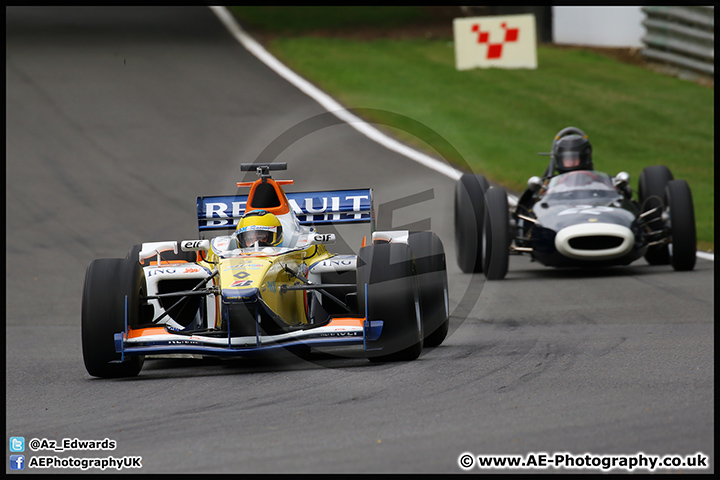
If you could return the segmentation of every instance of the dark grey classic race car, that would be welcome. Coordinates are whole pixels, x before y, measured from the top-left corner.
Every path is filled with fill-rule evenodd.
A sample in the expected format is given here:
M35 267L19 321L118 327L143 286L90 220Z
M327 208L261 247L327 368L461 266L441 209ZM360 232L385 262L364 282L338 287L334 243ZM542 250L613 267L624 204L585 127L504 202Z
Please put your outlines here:
M644 168L639 178L638 199L633 199L627 172L621 172L614 177L593 169L590 144L585 133L573 126L559 131L553 142L550 163L542 177L531 177L525 190L514 205L509 204L504 188L490 186L486 178L478 174L464 174L457 183L455 199L455 233L458 265L464 273L483 272L489 280L503 279L508 272L509 254L525 254L547 266L562 267L570 266L587 267L627 265L643 256L652 265L669 264L676 270L693 270L696 259L696 231L691 190L685 180L676 180L666 166L655 165Z

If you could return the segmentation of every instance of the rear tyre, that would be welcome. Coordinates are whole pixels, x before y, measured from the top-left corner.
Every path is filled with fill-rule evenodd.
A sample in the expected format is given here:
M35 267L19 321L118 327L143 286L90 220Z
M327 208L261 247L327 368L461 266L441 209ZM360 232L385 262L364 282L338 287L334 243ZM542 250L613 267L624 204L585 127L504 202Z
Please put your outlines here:
M444 249L441 240L435 233L428 231L410 233L408 237L408 244L414 256L417 273L420 307L424 336L423 347L434 347L440 345L447 335L449 326L449 311L448 282Z
M697 247L695 218L691 190L685 180L672 180L667 183L666 192L670 218L672 245L672 253L670 257L670 262L673 268L678 271L693 270L696 262L696 253Z
M139 298L141 286L140 265L127 259L99 259L92 262L87 269L83 294L81 327L83 356L86 369L90 375L105 378L137 376L143 366L144 356L128 357L124 363L110 363L121 360L121 355L115 351L114 335L125 330L125 296L128 296L128 323L135 326L139 322L140 308Z
M642 211L645 212L657 207L659 209L646 217L646 221L652 230L658 230L662 229L663 225L661 218L662 212L667 204L666 191L666 186L673 178L671 171L665 165L652 165L644 168L641 173L638 184L638 194ZM667 245L653 245L648 247L645 257L646 261L652 265L666 265L670 263L670 259L669 250Z
M479 247L484 223L485 207L484 195L490 186L484 175L464 174L456 184L454 206L455 240L457 260L460 269L465 273L482 272L482 262L479 252Z
M358 306L361 311L366 308L366 321L371 322L383 321L382 330L378 339L366 339L366 357L373 362L408 361L416 359L421 354L423 343L423 336L416 276L412 253L407 244L380 243L361 248L358 254ZM367 285L367 296L364 294Z
M481 255L483 262L483 267L487 280L499 280L504 278L507 274L509 263L510 234L509 225L509 213L507 197L505 190L501 188L491 187L486 193L486 212L481 244Z

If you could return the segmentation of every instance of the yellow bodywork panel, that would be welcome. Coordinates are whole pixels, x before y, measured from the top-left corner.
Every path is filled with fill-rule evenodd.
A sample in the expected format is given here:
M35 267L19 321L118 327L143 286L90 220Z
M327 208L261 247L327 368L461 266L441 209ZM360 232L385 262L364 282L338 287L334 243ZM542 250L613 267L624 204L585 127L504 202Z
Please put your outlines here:
M306 290L283 290L283 286L296 286L304 284L297 277L288 271L296 272L306 279L309 266L317 262L335 256L328 252L324 245L312 245L305 249L278 254L254 252L228 258L220 258L213 255L219 270L219 285L224 296L229 300L240 300L256 289L267 306L289 325L296 325L308 323L307 313L308 303Z

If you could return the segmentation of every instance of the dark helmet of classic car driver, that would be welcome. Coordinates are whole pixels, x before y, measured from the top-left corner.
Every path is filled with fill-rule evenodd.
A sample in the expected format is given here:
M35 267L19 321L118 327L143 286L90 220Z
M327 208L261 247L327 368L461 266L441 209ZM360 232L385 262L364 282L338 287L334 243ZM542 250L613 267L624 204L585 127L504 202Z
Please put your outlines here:
M561 173L578 170L593 170L592 155L592 148L587 135L570 134L557 139L553 145L553 150L552 154L556 170Z
M253 210L244 214L241 218L236 228L235 234L237 238L239 248L245 248L254 246L257 243L260 247L277 246L283 241L281 223L275 215L264 210Z

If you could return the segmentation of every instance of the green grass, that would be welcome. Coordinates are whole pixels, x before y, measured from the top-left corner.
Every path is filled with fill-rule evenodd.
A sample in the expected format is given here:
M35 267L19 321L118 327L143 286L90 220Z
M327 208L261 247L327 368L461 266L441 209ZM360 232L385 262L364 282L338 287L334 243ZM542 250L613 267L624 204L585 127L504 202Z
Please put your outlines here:
M455 69L452 40L381 39L365 41L305 35L318 25L332 29L333 21L345 28L372 26L374 10L380 26L396 26L399 18L409 17L420 22L426 12L414 7L354 7L353 15L340 15L342 7L327 8L327 12L311 6L304 11L283 8L282 15L292 23L292 35L276 36L265 46L282 61L348 107L391 112L363 111L368 120L393 125L392 133L418 148L429 149L427 142L403 131L417 132L415 122L425 125L448 141L463 157L449 159L464 164L515 191L522 191L529 176L541 174L550 158L536 153L549 151L554 133L569 125L584 129L593 144L595 168L612 174L627 170L634 188L643 166L665 163L676 177L687 180L693 192L700 249L714 248L714 89L617 61L589 50L538 46L538 70L478 69L460 72ZM263 10L239 12L243 25L256 25L286 33L277 16L265 25L251 18L263 17Z
M417 7L388 6L376 7L346 6L331 6L325 7L303 6L289 7L283 6L251 7L230 7L231 11L242 20L245 24L268 31L286 34L298 34L315 31L319 29L338 29L364 27L393 27L401 25L407 22L426 21L431 19L429 13Z

